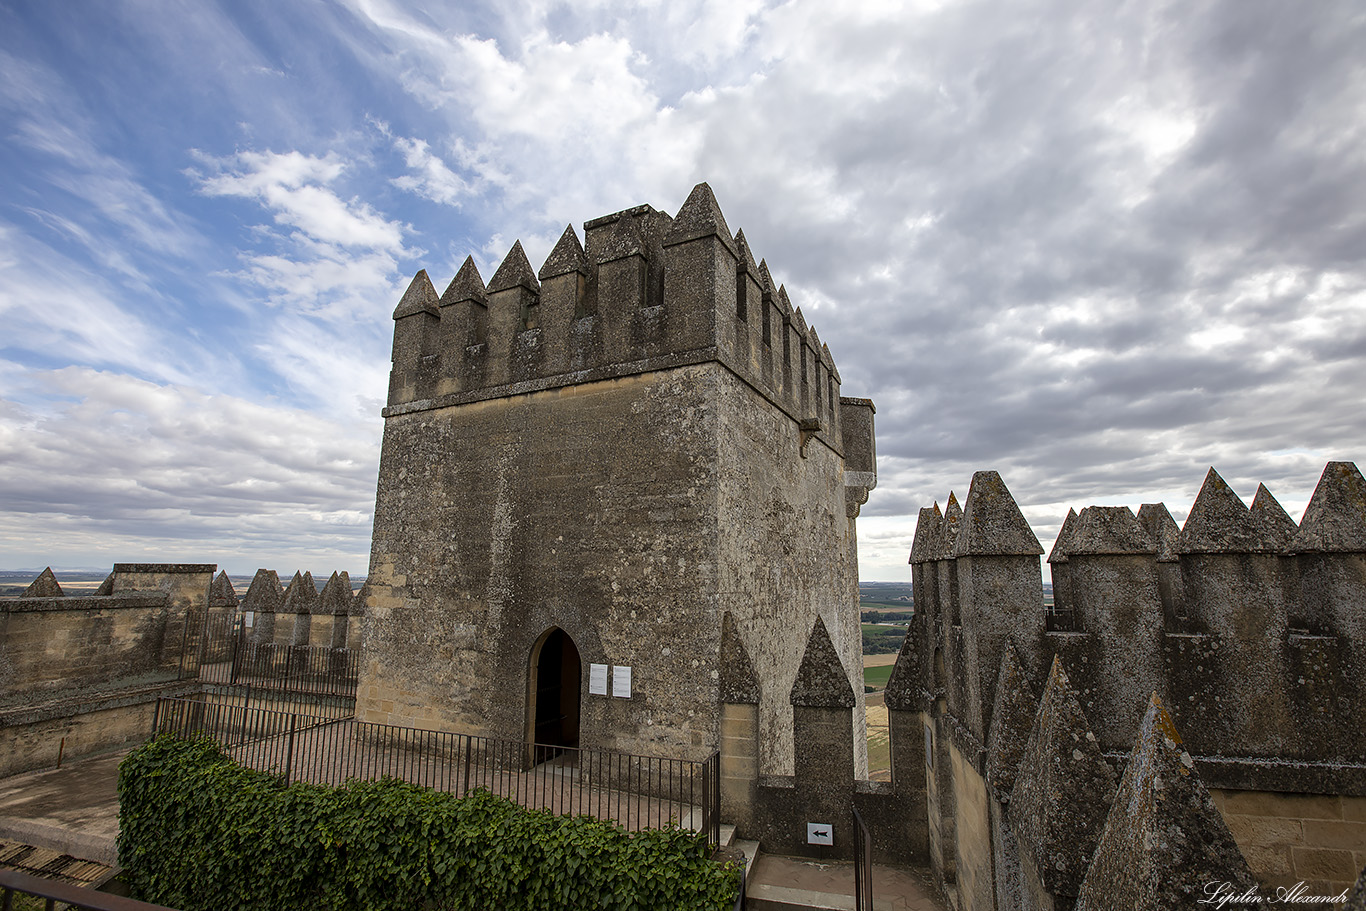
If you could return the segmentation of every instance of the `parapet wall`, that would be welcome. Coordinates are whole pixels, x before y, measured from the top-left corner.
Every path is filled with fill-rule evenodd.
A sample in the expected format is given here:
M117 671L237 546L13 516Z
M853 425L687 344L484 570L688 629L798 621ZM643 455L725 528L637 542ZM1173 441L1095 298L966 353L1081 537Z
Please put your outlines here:
M48 570L22 597L0 600L0 705L25 705L66 696L120 688L133 688L168 682L195 671L192 655L189 668L185 666L186 643L196 643L205 612L214 565L118 564L94 597L66 597Z
M145 736L157 696L177 694L198 671L196 645L206 615L214 566L197 564L118 564L93 597L66 597L50 570L45 570L21 597L0 599L0 775L49 766L61 760L132 743Z
M242 616L247 644L255 646L272 644L283 647L309 646L360 651L362 641L365 588L358 594L354 593L348 572L333 572L320 593L310 572L297 570L287 587L281 587L277 571L260 568L238 606L234 598L235 612Z
M1151 693L1160 693L1212 785L1310 791L1366 793L1366 778L1349 768L1366 762L1366 718L1360 686L1366 659L1366 487L1354 463L1330 462L1298 527L1263 485L1249 510L1212 468L1183 528L1178 528L1163 504L1146 504L1137 515L1125 507L1088 507L1068 517L1049 556L1056 604L1050 614L1042 607L1037 541L995 472L978 472L962 510L951 493L947 510L922 509L911 557L919 625L933 649L917 657L927 700L940 693L979 749L985 742L997 696L993 691L1003 647L1014 646L1037 687L1052 655L1063 655L1105 752L1127 753Z
M699 183L675 217L643 205L585 222L585 245L570 225L538 272L516 241L486 287L472 259L468 257L443 294L438 295L425 271L418 272L395 311L393 363L386 416L711 361L721 361L782 410L841 453L840 378L830 352L762 260L757 263L741 230L732 235L708 185Z
M1336 895L1366 862L1366 713L1359 680L1366 667L1366 483L1353 463L1329 462L1298 526L1262 486L1249 509L1212 469L1182 528L1161 504L1146 504L1136 513L1124 507L1091 507L1069 514L1050 556L1056 604L1043 608L1038 542L996 472L975 473L966 499L922 509L911 554L916 613L887 689L887 705L919 709L925 737L929 851L932 869L959 909L1185 907L1213 880L1251 889L1305 884L1311 895Z

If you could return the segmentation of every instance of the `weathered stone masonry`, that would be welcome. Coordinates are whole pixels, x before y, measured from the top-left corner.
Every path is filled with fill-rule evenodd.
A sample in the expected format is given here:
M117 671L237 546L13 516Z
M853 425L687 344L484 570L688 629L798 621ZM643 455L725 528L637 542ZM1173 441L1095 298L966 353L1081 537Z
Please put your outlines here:
M792 709L787 699L813 623L821 617L846 667L858 670L860 650L854 517L876 480L871 401L840 397L840 378L829 352L739 233L732 235L707 185L697 186L675 218L644 205L585 223L585 245L570 226L537 274L516 243L486 286L468 258L442 296L420 271L395 312L395 341L366 605L366 652L357 711L368 720L538 740L536 699L564 699L556 741L654 754L705 756L721 743L720 635L726 614L767 686L753 714L761 734L757 762L768 774L792 771ZM589 694L591 664L632 669L630 698ZM555 629L573 642L560 667L542 663ZM850 721L850 735L863 768L863 727ZM549 688L540 672L564 675Z
M192 564L118 564L94 596L66 597L49 569L19 598L0 599L0 776L53 765L63 756L68 759L141 741L148 733L157 697L183 695L196 686L184 678L197 670L195 646L204 620L215 566Z
M1313 895L1337 895L1366 867L1366 724L1360 690L1366 652L1366 483L1353 463L1329 463L1298 527L1262 486L1249 509L1212 469L1181 529L1161 504L1145 504L1136 515L1124 507L1090 507L1068 516L1051 555L1056 610L1048 616L1040 609L1039 545L995 472L977 472L962 509L951 493L946 510L922 508L911 555L917 612L888 688L894 759L912 746L899 741L895 715L915 711L925 736L929 862L960 909L1194 907L1211 878L1265 891L1302 882Z

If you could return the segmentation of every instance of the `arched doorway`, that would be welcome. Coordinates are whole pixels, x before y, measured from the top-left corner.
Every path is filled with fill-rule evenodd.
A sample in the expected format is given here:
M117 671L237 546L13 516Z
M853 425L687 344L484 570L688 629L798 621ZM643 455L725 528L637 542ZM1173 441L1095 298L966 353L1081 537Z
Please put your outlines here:
M537 764L558 755L565 747L577 747L579 741L581 663L578 650L570 637L560 628L551 628L531 651L529 671L531 700L528 709L529 731L531 742L536 745L532 761Z

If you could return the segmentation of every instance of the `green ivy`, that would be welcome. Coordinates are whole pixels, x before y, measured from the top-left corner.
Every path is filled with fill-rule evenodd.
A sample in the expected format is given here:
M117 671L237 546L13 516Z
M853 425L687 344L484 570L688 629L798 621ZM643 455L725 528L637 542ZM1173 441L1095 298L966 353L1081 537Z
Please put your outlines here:
M252 911L310 909L384 911L454 911L580 909L721 911L733 907L738 889L738 870L710 861L706 838L677 828L630 833L616 823L527 809L483 790L461 798L391 779L330 787L298 782L285 786L278 776L238 766L213 740L161 736L132 752L119 767L119 860L127 880L141 899L190 911L236 908Z

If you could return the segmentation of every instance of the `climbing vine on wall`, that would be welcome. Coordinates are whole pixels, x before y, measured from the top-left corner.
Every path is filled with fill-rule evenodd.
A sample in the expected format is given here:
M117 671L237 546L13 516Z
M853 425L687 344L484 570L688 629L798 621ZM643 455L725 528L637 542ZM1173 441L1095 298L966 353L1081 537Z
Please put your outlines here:
M278 777L239 766L214 742L162 736L133 751L120 766L119 862L139 898L189 911L240 908L249 911L435 909L623 909L727 909L735 902L739 872L711 861L705 838L677 829L629 832L615 823L528 810L481 790L463 798L390 779L331 787L298 782L285 786Z

